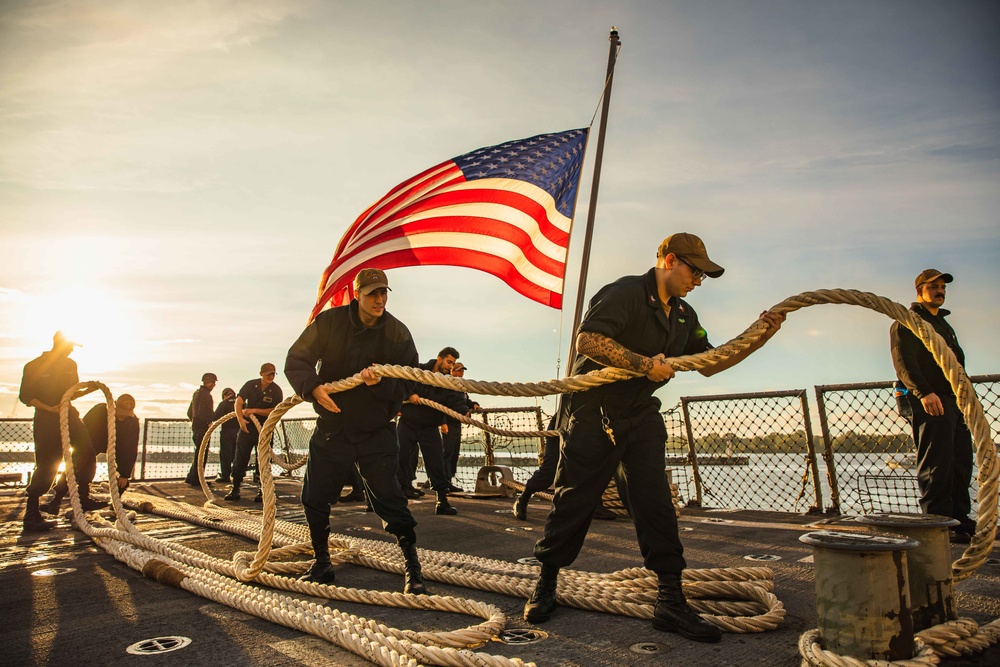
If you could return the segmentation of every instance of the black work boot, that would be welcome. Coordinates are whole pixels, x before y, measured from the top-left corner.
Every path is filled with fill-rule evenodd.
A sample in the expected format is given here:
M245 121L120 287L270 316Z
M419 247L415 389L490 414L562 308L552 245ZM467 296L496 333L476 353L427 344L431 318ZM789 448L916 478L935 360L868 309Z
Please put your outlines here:
M324 525L309 525L310 539L313 549L315 560L309 572L300 577L300 581L324 584L332 584L335 580L335 573L331 564L329 552L329 543L330 527L328 522ZM238 493L238 487L234 490Z
M55 527L55 522L48 521L43 518L39 510L39 500L37 496L28 496L25 514L23 521L23 532L40 532L49 530Z
M104 502L95 500L90 498L89 493L90 492L89 485L79 485L78 490L81 507L84 511L93 511L106 508L108 504Z
M231 501L239 501L241 497L240 494L240 483L234 481L234 482L230 491L225 497L224 495L224 500Z
M335 580L335 573L327 554L323 561L318 557L314 562L309 571L304 575L299 578L300 581L321 584L332 584Z
M437 503L435 509L435 513L439 515L457 515L457 509L448 503L447 492L443 491L437 492Z
M108 503L92 499L87 496L80 499L82 509L85 511L93 511L103 509L108 507Z
M512 513L515 518L521 521L527 521L527 509L528 503L532 494L526 491L522 493L514 503L512 509Z
M710 643L718 642L721 638L721 631L717 626L705 620L688 605L682 590L680 576L676 574L660 574L657 599L654 608L652 623L655 630L666 632L674 632L689 640Z
M57 490L49 502L38 506L41 511L51 515L58 515L59 513L61 502L65 495L65 492L61 492Z
M535 588L524 608L523 616L526 621L536 624L546 622L552 615L557 607L556 594L559 567L542 564L540 575Z
M423 595L427 594L427 590L423 581L421 567L419 561L416 547L414 542L407 540L400 540L399 545L404 557L404 567L405 575L404 594Z

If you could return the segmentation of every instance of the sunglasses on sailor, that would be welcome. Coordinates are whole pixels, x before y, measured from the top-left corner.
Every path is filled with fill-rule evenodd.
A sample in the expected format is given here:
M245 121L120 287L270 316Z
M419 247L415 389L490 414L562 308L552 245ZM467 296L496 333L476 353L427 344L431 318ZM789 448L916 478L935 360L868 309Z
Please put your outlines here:
M693 280L700 280L705 278L707 274L703 271L697 268L683 257L677 255L677 259L689 267L692 273Z

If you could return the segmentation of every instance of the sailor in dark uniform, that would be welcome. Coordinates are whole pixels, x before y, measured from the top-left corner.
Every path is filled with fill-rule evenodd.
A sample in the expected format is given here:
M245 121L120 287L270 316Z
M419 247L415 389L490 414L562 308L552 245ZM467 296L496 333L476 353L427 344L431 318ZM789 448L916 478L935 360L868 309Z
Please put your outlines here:
M369 367L375 364L414 366L420 361L408 327L385 310L389 290L386 274L380 269L368 268L360 270L354 282L355 298L350 304L321 312L290 348L283 369L295 393L312 404L319 417L311 441L301 496L316 560L304 580L329 584L336 579L329 555L330 507L339 500L344 485L349 482L355 470L360 471L370 503L386 531L395 537L404 557L405 593L426 594L416 548L415 522L396 478L399 450L394 421L404 399L413 394L413 382L376 376ZM325 383L350 377L359 372L364 383L346 391L330 395L321 387Z
M213 399L211 393L217 383L218 377L213 373L204 373L202 379L202 385L198 387L193 394L187 412L187 417L191 420L192 428L192 437L194 444L194 455L193 460L185 479L186 484L200 489L199 470L197 466L199 449L213 419Z
M234 408L240 431L237 435L236 454L232 469L232 488L224 499L232 501L240 501L240 489L250 461L251 455L258 443L259 433L249 415L254 415L262 428L270 413L283 399L283 392L275 382L276 368L273 363L264 363L260 369L260 379L249 380L239 391L234 404ZM261 502L262 494L259 490L254 501Z
M59 420L59 405L65 392L79 382L76 362L68 357L79 344L69 340L60 331L53 335L53 348L25 365L18 400L35 410L33 421L33 434L35 449L35 466L31 481L26 490L27 504L23 524L23 531L44 531L55 527L54 523L42 518L39 507L39 497L47 492L55 479L62 456L62 444ZM75 469L83 468L90 455L90 438L76 408L71 405L69 409L69 429ZM89 487L80 485L81 501L85 510L100 509L107 504L89 499Z
M140 434L140 423L134 412L135 400L130 394L121 394L115 402L115 458L119 492L123 494L130 484L138 454L138 445ZM108 418L108 409L106 403L102 402L92 407L83 418L91 443L85 458L79 465L75 464L75 473L82 500L96 474L97 454L107 452L109 443ZM60 477L51 501L41 506L41 510L49 514L58 514L61 502L68 492L68 484L65 472ZM91 501L86 504L93 508L100 508L105 504Z
M448 492L461 493L463 489L455 485L453 479L457 472L458 462L460 455L462 431L462 422L446 415L444 424L441 428L444 465L444 473L448 481ZM458 411L467 416L473 411L480 408L479 404L470 398L467 392L456 392L465 409ZM463 379L467 367L460 362L456 362L451 370L451 376Z
M666 238L658 249L656 266L643 275L624 277L601 289L592 300L578 333L574 375L610 366L639 372L644 375L576 393L570 397L562 454L558 460L553 508L547 518L543 537L536 543L534 555L542 564L539 581L523 612L526 620L533 623L546 622L556 609L556 588L559 569L571 565L581 549L594 513L612 476L618 476L626 482L620 490L632 515L645 567L658 574L659 592L653 614L653 625L656 630L675 632L695 641L714 642L721 638L719 629L699 616L688 605L681 588L681 574L686 565L664 467L666 431L654 393L675 375L666 358L703 352L712 347L694 309L682 299L706 277L720 277L725 269L710 260L702 240L683 232ZM780 326L785 315L769 312L762 314L769 327L764 336L746 350L699 372L708 376L735 365L764 344Z
M215 481L226 484L231 483L231 473L233 462L235 458L237 441L240 430L238 421L234 418L229 420L219 427L220 435L220 472ZM235 411L236 392L232 388L226 387L222 393L222 400L217 407L213 415L213 421L216 421Z

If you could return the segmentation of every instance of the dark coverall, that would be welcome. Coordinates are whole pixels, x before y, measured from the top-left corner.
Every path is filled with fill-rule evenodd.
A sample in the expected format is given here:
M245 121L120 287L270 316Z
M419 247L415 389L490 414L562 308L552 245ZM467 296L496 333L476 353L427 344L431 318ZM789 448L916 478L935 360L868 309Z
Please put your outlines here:
M82 419L88 433L91 445L87 451L87 456L77 464L74 458L74 465L78 486L82 489L92 482L96 474L96 463L97 455L108 450L109 437L107 424L108 412L106 403L99 403L91 408ZM115 437L115 450L116 468L120 477L131 480L138 455L138 444L140 433L140 425L137 417L132 416L116 420ZM56 487L57 494L64 495L68 492L68 484L65 474L62 474Z
M235 456L232 467L232 481L234 490L240 487L259 439L259 432L249 414L245 416L247 427L247 432L238 429ZM262 389L262 381L258 378L245 383L238 393L239 397L243 398L243 407L253 409L272 409L278 406L283 399L283 391L275 382L271 382L267 387ZM254 415L262 428L267 418L260 415Z
M220 427L220 477L227 482L230 478L234 459L236 454L237 438L240 431L237 419L232 418ZM229 414L234 412L235 397L220 402L213 415L214 422Z
M444 473L450 484L457 471L457 465L460 454L462 427L462 422L445 415L445 420L448 430L442 437ZM464 409L458 411L464 415L474 409L477 404L469 398L466 392L453 392L461 397L461 401L464 402Z
M954 518L968 525L971 508L970 485L973 467L973 451L971 435L960 410L953 390L944 373L924 344L905 326L894 321L890 329L892 359L898 377L906 391L897 386L897 392L901 393L899 405L901 414L910 421L917 450L918 482L921 509L925 513ZM944 339L964 369L965 357L954 330L944 318L951 312L942 308L935 317L919 303L913 303L910 309L932 326ZM936 393L944 408L944 415L932 416L923 409L922 398Z
M19 399L27 406L33 398L52 407L59 405L66 390L79 382L77 364L72 359L45 351L41 356L31 361L24 367ZM56 477L62 457L62 448L59 421L59 414L36 408L33 419L33 436L35 448L35 466L31 481L26 490L30 505L37 507L37 499L48 491ZM69 427L74 469L79 470L85 466L87 459L92 456L90 438L76 408L69 406ZM87 493L81 485L81 496L88 497Z
M595 511L611 478L617 474L623 482L619 490L632 515L645 567L659 574L679 574L686 566L675 513L664 471L666 428L659 413L660 403L652 394L667 382L654 382L641 377L572 394L569 421L558 464L553 508L547 518L543 537L537 542L533 553L542 563L561 568L570 565L579 554ZM602 288L593 298L579 330L606 335L631 351L650 357L662 353L669 357L702 352L712 348L694 310L680 298L671 298L669 317L664 311L657 295L655 268L642 276L626 276ZM581 355L574 364L573 374L585 373L603 366ZM601 424L606 415L614 435L613 444Z
M187 414L192 423L192 438L195 445L194 459L186 477L186 482L193 485L198 483L199 477L197 465L198 453L201 443L212 421L213 413L213 401L210 389L202 384L193 394Z
M312 403L319 417L310 444L301 497L314 551L327 554L330 529L330 506L338 502L343 488L357 468L362 477L368 497L385 530L396 537L398 542L416 543L415 522L396 479L399 450L393 421L405 398L411 394L413 383L393 378L384 378L372 387L364 384L330 396L342 412L332 413L315 402L312 391L321 384L349 377L374 364L416 365L419 357L407 326L386 311L372 327L366 327L359 318L357 300L348 305L321 312L289 349L284 368L285 375L294 391L305 400Z
M538 492L548 490L555 479L560 448L560 436L549 436L544 439L544 444L540 466L525 483L524 494L531 495ZM558 413L551 418L547 430L558 429L559 417Z
M447 493L451 479L446 475L440 426L445 423L445 414L428 406L407 403L402 406L402 413L398 421L397 430L400 463L398 478L401 487L410 486L415 478L418 446L423 456L424 465L433 490L440 493ZM417 382L414 391L418 396L441 404L463 414L468 411L464 395L459 392ZM433 372L436 358L417 367Z

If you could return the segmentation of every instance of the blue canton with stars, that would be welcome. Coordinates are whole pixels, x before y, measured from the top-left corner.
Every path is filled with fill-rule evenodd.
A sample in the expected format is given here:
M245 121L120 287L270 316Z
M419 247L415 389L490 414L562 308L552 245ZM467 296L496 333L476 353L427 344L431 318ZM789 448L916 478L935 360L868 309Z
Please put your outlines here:
M555 199L557 211L572 218L584 155L588 129L584 128L555 133L545 134L479 149L453 159L468 181L486 178L516 179L534 184L547 192Z

